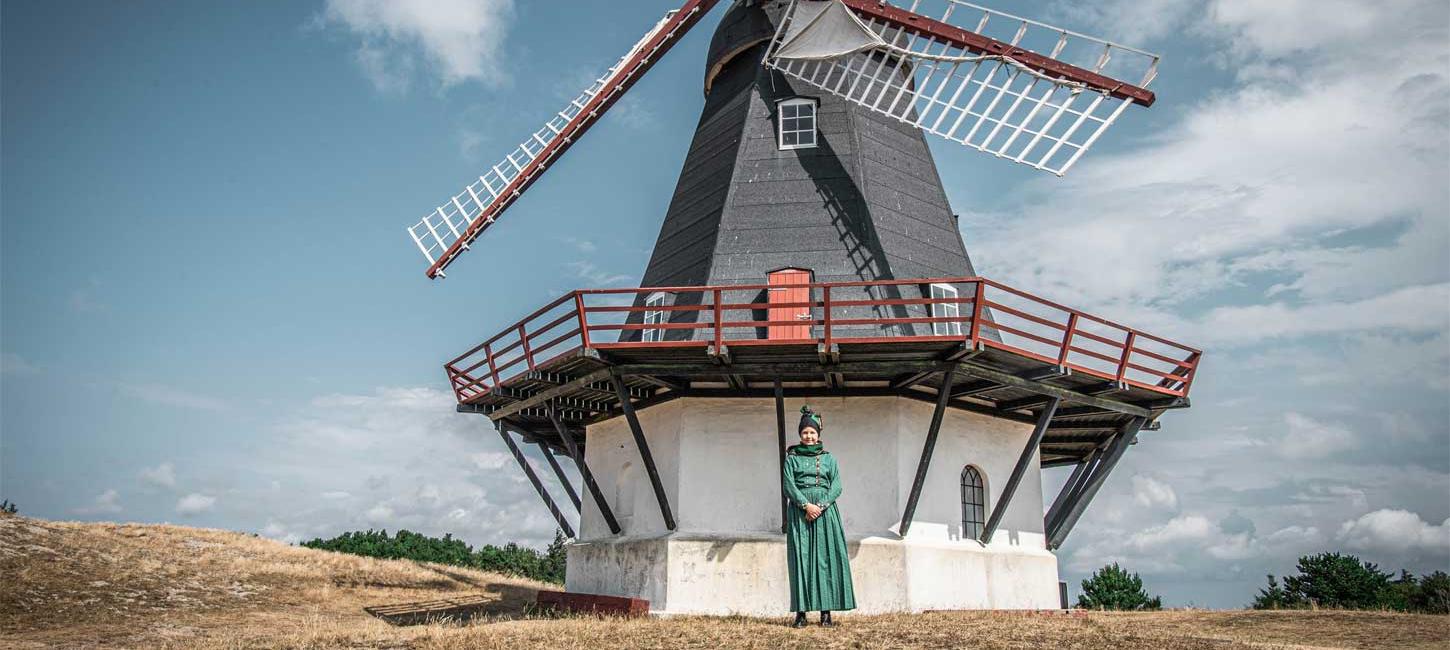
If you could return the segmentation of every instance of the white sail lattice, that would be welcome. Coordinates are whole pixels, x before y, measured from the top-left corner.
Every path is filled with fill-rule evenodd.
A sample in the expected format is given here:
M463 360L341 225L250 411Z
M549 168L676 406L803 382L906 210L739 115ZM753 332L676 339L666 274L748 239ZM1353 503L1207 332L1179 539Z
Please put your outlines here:
M602 93L619 92L619 78L634 72L627 65L677 13L671 10L604 74L500 161L490 167L475 181L465 186L464 191L453 196L407 229L412 239L432 265L439 263L454 244L464 237L471 225L489 210L517 198L520 191L507 189L542 155L558 140L571 138L576 134L570 127L592 101ZM495 209L493 215L475 229L485 229L499 213ZM461 247L465 250L469 247L466 241Z
M908 10L939 22L935 35L926 30L904 29L882 16L857 14L840 1L795 0L779 25L764 64L819 89L954 142L1061 176L1066 173L1135 100L1120 89L1085 83L964 42L968 37L986 37L1004 45L1003 52L1025 50L1075 67L1105 81L1135 78L1139 97L1157 74L1158 55L956 0L914 0Z

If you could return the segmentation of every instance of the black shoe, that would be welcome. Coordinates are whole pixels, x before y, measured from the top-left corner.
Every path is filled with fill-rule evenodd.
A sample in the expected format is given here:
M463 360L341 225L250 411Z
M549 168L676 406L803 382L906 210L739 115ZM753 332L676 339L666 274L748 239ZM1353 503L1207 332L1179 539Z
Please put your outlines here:
M830 611L822 611L820 615L820 625L824 627L834 627L834 624L832 620Z
M807 624L806 612L796 612L796 617L791 627L796 628L804 628Z

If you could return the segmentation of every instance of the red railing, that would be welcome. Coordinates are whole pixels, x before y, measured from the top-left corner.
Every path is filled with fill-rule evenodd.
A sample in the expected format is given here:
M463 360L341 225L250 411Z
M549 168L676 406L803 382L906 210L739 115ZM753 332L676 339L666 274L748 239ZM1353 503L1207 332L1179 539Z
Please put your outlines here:
M748 346L953 341L1003 350L1085 374L1172 396L1188 395L1202 351L1081 312L984 278L968 277L861 282L739 285L575 290L553 301L444 365L459 403L471 401L511 379L580 349ZM810 300L794 302L759 302L755 297L763 291L808 288ZM771 326L810 326L813 338L769 338L760 334ZM807 319L773 320L753 316L774 309L809 310ZM938 287L919 298L900 297L899 286ZM675 298L662 304L647 304L639 298L659 295ZM639 340L615 341L620 332L637 332ZM685 340L671 340L671 332L690 331ZM600 333L610 334L608 343L600 340ZM910 326L911 332L895 333Z

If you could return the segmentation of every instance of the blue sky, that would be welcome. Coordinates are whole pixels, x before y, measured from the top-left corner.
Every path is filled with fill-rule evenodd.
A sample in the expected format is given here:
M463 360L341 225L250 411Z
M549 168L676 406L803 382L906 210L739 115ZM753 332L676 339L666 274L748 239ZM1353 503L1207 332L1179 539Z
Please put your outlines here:
M404 228L512 146L620 55L673 2L549 3L473 0L421 3L332 0L314 3L6 3L0 11L0 493L37 517L177 522L252 531L292 540L371 526L454 533L473 542L546 541L554 526L491 430L451 411L441 362L572 287L637 285L700 110L704 52L718 7L439 282L430 282ZM1154 108L1134 111L1063 180L1016 168L945 142L931 142L969 249L982 275L1206 349L1190 412L1173 414L1127 456L1060 554L1066 580L1121 559L1173 604L1236 606L1247 602L1267 572L1284 573L1300 553L1345 549L1392 568L1450 569L1450 221L1447 216L1450 146L1450 10L1436 2L1108 0L1085 8L1067 2L1001 3L995 7L1142 46L1165 55ZM1099 262L1089 278L1074 269L1079 258Z

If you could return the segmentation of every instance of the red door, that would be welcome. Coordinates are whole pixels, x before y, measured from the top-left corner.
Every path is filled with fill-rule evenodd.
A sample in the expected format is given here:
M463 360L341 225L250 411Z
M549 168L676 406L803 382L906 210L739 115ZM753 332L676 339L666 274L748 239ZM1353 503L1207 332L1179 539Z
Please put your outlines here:
M810 299L810 290L808 286L785 288L778 288L774 285L808 284L810 280L810 271L801 269L782 269L768 274L768 300L768 304L808 303ZM811 310L809 306L801 306L772 307L768 308L768 319L773 322L778 321L800 321L799 325L768 325L768 339L811 339Z

